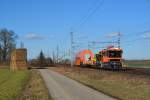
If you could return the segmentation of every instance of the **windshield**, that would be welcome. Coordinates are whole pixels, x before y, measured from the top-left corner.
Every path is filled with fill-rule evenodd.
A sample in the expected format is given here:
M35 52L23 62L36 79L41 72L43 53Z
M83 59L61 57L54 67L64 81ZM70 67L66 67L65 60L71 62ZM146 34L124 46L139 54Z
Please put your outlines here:
M109 56L110 57L121 57L122 55L122 51L110 51L108 52Z

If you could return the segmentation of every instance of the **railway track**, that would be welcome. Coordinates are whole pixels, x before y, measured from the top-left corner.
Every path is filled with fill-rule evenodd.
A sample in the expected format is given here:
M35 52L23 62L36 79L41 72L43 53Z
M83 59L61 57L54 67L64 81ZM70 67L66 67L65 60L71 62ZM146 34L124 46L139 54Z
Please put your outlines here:
M131 74L135 75L139 75L150 76L150 68L140 68L128 67L124 67L120 69L113 69L115 70L109 69L99 68L95 66L85 66L83 67L75 66L72 68L80 68L82 71L82 69L86 69L89 70L87 69L91 70L89 69L104 71L108 71L117 72ZM61 67L64 65L59 65L61 66L57 66L57 67ZM65 67L68 68L69 68L69 66Z
M150 68L132 68L134 69L125 71L126 73L131 74L139 75L150 76Z
M83 66L85 67L80 67L82 70L82 68L93 69L103 71L107 71L120 72L129 74L138 75L150 76L150 68L138 68L128 67L124 67L120 69L110 69L98 68L94 66L90 67L87 67ZM75 67L77 67L76 65ZM78 67L79 67L79 66L78 65Z

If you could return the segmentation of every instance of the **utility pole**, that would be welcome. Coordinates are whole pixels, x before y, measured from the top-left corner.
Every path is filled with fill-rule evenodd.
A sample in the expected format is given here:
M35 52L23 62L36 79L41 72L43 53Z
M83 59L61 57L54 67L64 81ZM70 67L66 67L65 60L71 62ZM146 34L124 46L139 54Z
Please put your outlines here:
M74 49L73 45L74 43L73 32L70 32L71 42L71 53L70 51L71 55L71 67L73 67L74 61L73 63L74 59Z
M120 43L121 45L121 33L119 31L118 36L118 48L122 47L121 46Z
M24 43L22 41L20 44L20 48L24 48Z
M90 46L91 46L89 41L88 44L88 50L90 50Z
M58 63L59 55L59 45L57 43L57 48L56 49L57 53L56 57L57 59L56 63Z
M55 65L55 54L53 50L52 54L53 58L53 62Z

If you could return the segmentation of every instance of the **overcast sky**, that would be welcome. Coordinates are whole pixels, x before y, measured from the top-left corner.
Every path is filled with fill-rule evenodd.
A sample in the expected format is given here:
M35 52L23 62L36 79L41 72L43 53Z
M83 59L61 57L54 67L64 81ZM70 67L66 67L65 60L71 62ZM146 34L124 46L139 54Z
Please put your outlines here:
M150 59L150 4L150 0L103 0L87 0L0 0L0 5L1 3L0 10L1 14L0 15L0 28L6 28L14 31L20 36L17 42L17 46L19 48L20 42L24 42L25 47L28 48L28 58L33 58L37 56L42 49L46 54L46 55L51 56L53 49L55 52L58 43L60 50L61 53L65 51L69 51L70 47L70 36L69 32L71 31L75 32L74 37L75 42L80 42L80 49L87 49L88 41L115 41L117 32L121 32L121 46L124 50L124 58L131 59ZM92 50L95 52L99 51L101 48ZM100 44L97 46L104 46L104 44Z

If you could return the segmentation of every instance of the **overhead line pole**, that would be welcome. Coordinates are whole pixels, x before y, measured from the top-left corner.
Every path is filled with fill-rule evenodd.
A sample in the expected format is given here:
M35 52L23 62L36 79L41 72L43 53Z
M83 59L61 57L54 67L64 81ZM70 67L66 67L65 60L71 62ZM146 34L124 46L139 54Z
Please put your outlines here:
M24 48L24 43L22 41L20 44L20 48Z
M71 67L73 67L74 61L73 63L74 57L74 49L73 45L74 43L73 32L70 32L71 40L71 49L70 54L71 52Z
M53 49L52 54L53 58L53 62L55 65L55 54Z
M56 61L58 64L59 52L59 45L57 43L57 48L56 49L57 53L56 57L57 55L57 61Z
M118 36L118 48L122 47L121 46L121 33L119 31Z

